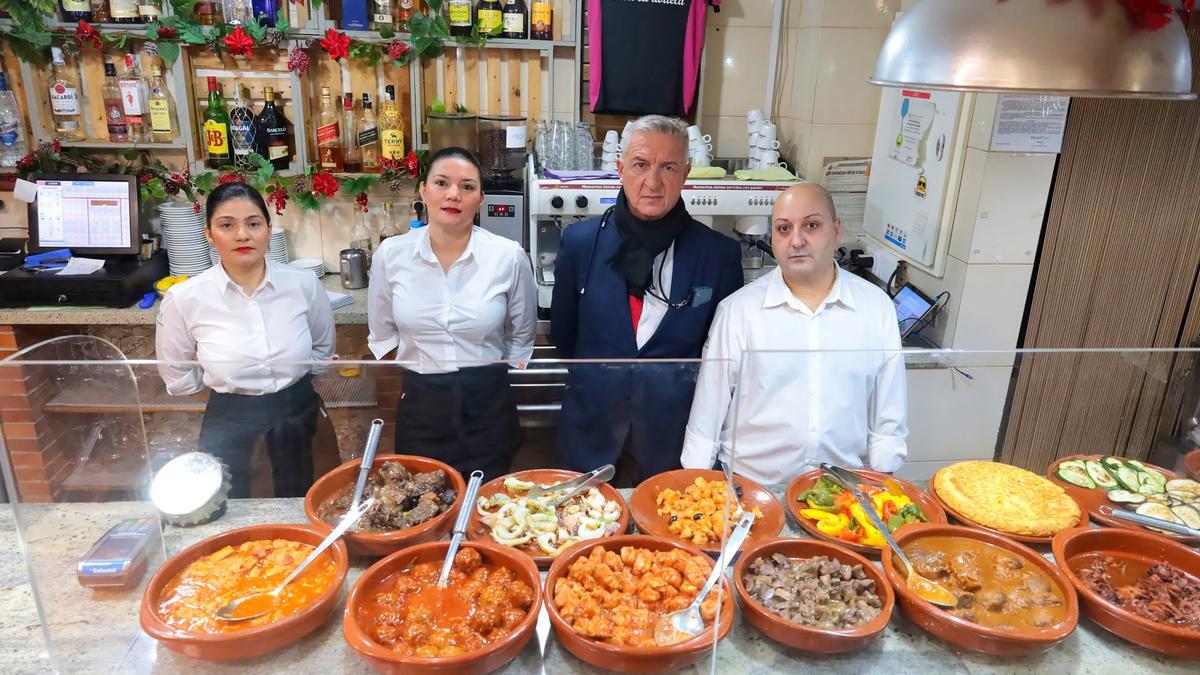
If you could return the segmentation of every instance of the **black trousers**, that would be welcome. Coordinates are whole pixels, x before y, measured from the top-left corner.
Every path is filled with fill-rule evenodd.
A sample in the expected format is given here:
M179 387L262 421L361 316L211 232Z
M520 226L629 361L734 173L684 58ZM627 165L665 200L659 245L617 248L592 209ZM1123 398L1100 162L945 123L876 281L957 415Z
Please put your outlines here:
M313 388L310 375L276 393L257 395L230 394L213 392L209 399L200 431L199 450L218 456L229 468L232 475L231 499L250 497L250 468L253 451L259 439L265 438L267 451L272 467L275 497L303 497L313 482L312 442L322 401Z
M467 477L475 469L483 470L486 481L507 473L519 442L519 426L515 402L509 384L507 364L463 368L453 373L423 374L405 370L403 382L403 395L397 405L396 414L395 453L430 457L447 463Z

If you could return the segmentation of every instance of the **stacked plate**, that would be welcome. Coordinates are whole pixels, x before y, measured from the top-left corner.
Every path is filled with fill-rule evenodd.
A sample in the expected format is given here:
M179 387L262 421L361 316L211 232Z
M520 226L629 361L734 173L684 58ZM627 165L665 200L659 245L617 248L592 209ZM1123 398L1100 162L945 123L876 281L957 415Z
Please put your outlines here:
M191 205L163 204L158 207L162 221L162 236L168 255L171 275L195 276L208 269L213 263L210 254L210 246L204 234L205 215L203 209L197 213Z
M325 267L322 260L314 258L305 258L289 262L288 266L298 269L304 269L313 272L319 279L325 275Z

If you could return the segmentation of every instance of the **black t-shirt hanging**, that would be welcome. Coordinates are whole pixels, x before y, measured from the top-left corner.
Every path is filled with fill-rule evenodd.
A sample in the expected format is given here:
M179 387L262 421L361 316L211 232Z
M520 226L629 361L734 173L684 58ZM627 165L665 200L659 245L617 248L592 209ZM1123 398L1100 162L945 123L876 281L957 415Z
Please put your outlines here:
M702 0L588 0L588 17L591 109L593 113L686 115L694 103L704 36L706 1Z

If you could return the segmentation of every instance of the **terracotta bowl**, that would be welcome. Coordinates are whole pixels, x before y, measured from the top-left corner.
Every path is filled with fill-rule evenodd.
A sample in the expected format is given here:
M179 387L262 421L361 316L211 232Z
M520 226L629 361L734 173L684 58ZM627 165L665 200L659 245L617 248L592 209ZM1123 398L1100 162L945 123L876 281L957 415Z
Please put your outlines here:
M1019 542L1036 545L1050 546L1053 536L1039 537L1009 533L993 529L978 523L962 515L943 501L938 495L931 479L929 494L948 515L958 521L974 529L998 535ZM1079 505L1081 511L1080 522L1076 527L1087 527L1090 522L1088 510L1069 492L1066 493Z
M478 494L479 498L486 498L498 493L505 492L504 481L511 477L541 485L551 485L578 477L580 473L568 470L548 469L535 469L514 473L494 479L481 486ZM606 483L597 486L602 495L607 499L618 503L622 509L616 534L624 534L628 529L630 518L628 505L618 491L610 485ZM470 505L472 513L467 532L468 540L493 542L489 528L482 523L481 517L474 505ZM535 545L529 547L520 547L516 549L530 556L540 569L548 569L555 558L540 552Z
M180 630L165 623L156 613L155 608L165 586L193 561L228 546L256 540L283 539L317 546L326 535L311 526L294 524L263 524L234 529L193 544L166 561L152 577L144 592L139 614L141 629L169 649L193 658L212 660L244 659L272 652L296 641L320 626L336 607L349 567L346 545L339 541L327 550L336 562L337 574L332 585L304 610L274 623L227 634L211 634Z
M798 501L798 497L818 481L823 472L818 469L800 475L789 484L785 494L786 508L796 522L811 536L824 541L832 542L853 552L874 557L879 556L882 550L878 547L841 540L821 532L813 521L803 517L799 512L808 506ZM945 511L928 493L913 484L883 473L865 470L851 470L867 481L881 485L886 478L894 478L909 498L920 507L929 522L944 524L948 522Z
M618 535L606 539L579 542L562 553L551 566L545 581L544 591L547 611L557 639L566 650L585 662L600 669L623 672L659 672L686 668L713 653L713 642L711 626L700 635L672 646L639 648L613 645L577 634L563 619L553 602L553 591L556 581L565 575L572 561L589 554L594 547L602 545L611 551L618 552L621 547L631 546L660 551L679 549L691 554L702 554L698 548L677 540L645 535ZM727 578L721 583L722 601L717 618L719 640L725 638L732 626L734 614L733 589Z
M533 589L534 600L527 615L510 634L482 649L451 657L423 658L401 654L376 643L358 624L358 612L370 593L384 578L417 562L433 562L439 564L444 560L449 545L449 541L434 541L413 546L389 555L368 568L357 580L348 596L343 619L343 635L348 644L377 672L394 674L435 673L442 675L480 675L499 669L517 656L534 636L542 601L539 573L531 558L512 548L489 542L463 542L461 547L478 549L484 565L494 565L508 568Z
M838 545L811 539L783 538L763 542L752 549L743 551L734 566L733 577L743 616L752 625L765 635L787 646L807 651L826 653L841 653L861 650L877 640L882 634L890 619L895 602L895 594L880 569L865 558ZM862 565L867 577L874 581L876 590L883 602L882 612L872 621L854 628L838 630L820 629L789 621L772 612L750 596L743 580L753 561L779 553L789 558L807 558L825 556L849 565Z
M1094 621L1111 632L1142 647L1168 655L1190 658L1200 658L1200 631L1191 631L1154 622L1121 608L1105 599L1087 587L1075 573L1100 555L1124 559L1140 570L1156 562L1166 562L1200 579L1200 553L1184 545L1149 532L1131 530L1071 529L1054 536L1053 547L1054 558L1079 593L1084 613Z
M1189 474L1189 477L1200 482L1200 449L1190 451L1184 456L1183 463L1185 468Z
M1145 529L1140 525L1105 515L1098 508L1104 505L1119 509L1123 506L1107 500L1107 491L1100 488L1083 488L1062 480L1056 475L1059 467L1064 461L1077 460L1082 461L1099 459L1105 455L1076 455L1060 459L1048 468L1047 473L1048 479L1065 490L1088 514L1090 519L1106 526L1143 531ZM1200 543L1200 537L1191 537L1169 533L1160 534L1188 543ZM1151 464L1146 465L1161 472L1170 480L1183 477L1173 471Z
M884 550L881 559L882 570L897 594L897 603L912 621L930 633L961 649L1003 656L1019 656L1046 651L1066 638L1075 630L1078 620L1079 607L1074 588L1065 574L1038 553L1003 536L983 530L959 526L922 523L907 525L893 535L899 546L930 536L963 537L994 545L1019 556L1026 562L1045 572L1059 588L1067 603L1067 615L1059 622L1046 628L1027 630L1001 630L982 626L954 616L919 598L906 586L904 575L896 569L901 565L890 548Z
M725 473L717 470L682 469L657 474L639 484L631 495L629 505L632 516L640 532L669 539L683 540L669 530L667 517L658 514L656 500L658 494L667 489L674 489L681 492L699 476L709 481L726 481ZM743 547L751 547L761 542L778 537L784 526L786 517L782 505L766 488L755 482L735 474L734 484L742 488L741 502L747 510L758 507L764 516L756 520ZM719 554L722 542L718 540L696 547L705 552L714 555ZM730 522L730 532L736 523Z
M411 472L418 473L442 469L446 475L457 496L451 508L426 522L406 529L384 532L348 532L342 536L352 554L377 557L383 556L415 544L439 539L451 530L458 510L461 506L467 485L460 473L447 464L430 458L405 455L384 454L375 456L372 472L376 472L384 462L399 461ZM338 466L317 480L306 494L304 502L305 516L314 527L326 534L332 531L333 526L318 516L318 508L347 486L355 484L359 472L360 460L355 459Z

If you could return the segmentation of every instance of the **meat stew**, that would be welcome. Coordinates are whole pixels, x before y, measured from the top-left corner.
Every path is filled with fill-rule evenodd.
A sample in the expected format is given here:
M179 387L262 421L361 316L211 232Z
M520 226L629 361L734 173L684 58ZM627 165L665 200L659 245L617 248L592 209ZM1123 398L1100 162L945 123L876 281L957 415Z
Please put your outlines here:
M373 496L378 500L350 530L358 532L384 532L405 529L429 521L452 507L457 496L444 471L440 469L423 473L412 473L399 461L384 462L368 480L363 499ZM318 515L329 524L337 524L349 508L353 498L354 485L350 484L318 508Z
M1152 562L1106 555L1093 557L1087 564L1080 567L1076 573L1086 586L1108 601L1130 612L1154 622L1200 633L1200 580L1166 562Z

